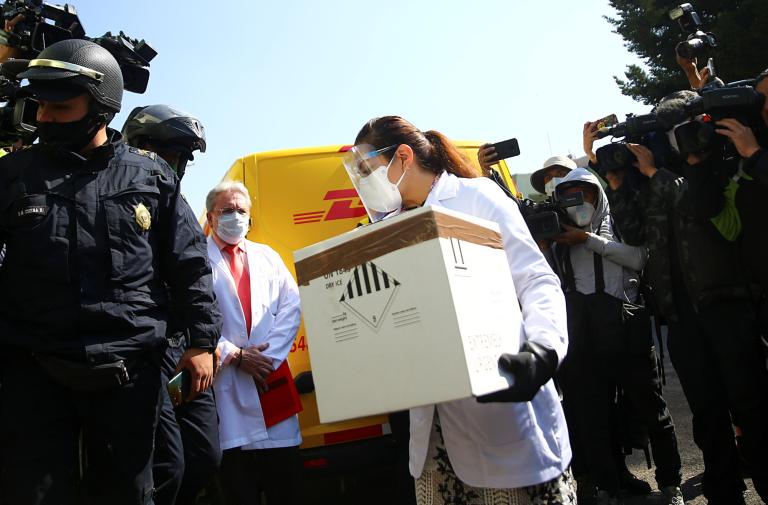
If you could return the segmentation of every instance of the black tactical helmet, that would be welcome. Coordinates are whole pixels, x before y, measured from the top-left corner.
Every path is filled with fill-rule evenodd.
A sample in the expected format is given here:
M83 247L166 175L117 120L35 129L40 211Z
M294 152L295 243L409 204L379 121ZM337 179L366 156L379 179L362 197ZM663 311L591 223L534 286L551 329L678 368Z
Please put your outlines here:
M176 146L187 151L191 160L191 153L197 150L205 153L206 147L205 132L202 123L195 117L163 104L162 104L134 108L125 123L122 130L126 143L133 146L142 147L147 143L171 147Z
M100 109L113 114L120 111L123 91L123 77L118 63L109 51L90 41L79 39L68 39L53 44L44 49L37 58L30 61L27 70L19 74L17 78L30 80L29 91L36 97L53 101L64 101L86 92L90 94Z

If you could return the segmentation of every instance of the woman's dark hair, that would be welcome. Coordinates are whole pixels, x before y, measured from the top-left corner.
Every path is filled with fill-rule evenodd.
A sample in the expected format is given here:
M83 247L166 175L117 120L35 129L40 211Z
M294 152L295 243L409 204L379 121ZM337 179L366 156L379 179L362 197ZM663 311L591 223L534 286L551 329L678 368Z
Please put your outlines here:
M385 116L372 119L364 125L358 134L355 141L356 145L367 143L378 149L394 145L406 144L411 147L420 166L429 171L438 174L444 170L459 177L472 178L480 175L472 164L452 143L449 139L439 132L433 130L422 132L412 124L399 116ZM388 157L395 155L387 153Z

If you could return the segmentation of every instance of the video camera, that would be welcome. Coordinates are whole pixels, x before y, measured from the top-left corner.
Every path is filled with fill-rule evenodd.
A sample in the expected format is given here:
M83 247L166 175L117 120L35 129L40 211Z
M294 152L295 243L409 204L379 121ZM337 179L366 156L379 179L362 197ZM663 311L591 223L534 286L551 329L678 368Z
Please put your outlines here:
M582 193L574 193L572 194L563 195L559 198L553 197L544 202L536 203L528 199L524 200L520 205L520 210L531 233L532 237L536 240L549 240L563 231L560 223L571 222L565 209L583 204L584 202Z
M625 121L608 128L601 129L598 133L598 138L609 136L616 138L624 137L624 141L607 144L597 149L596 154L601 171L611 171L628 170L632 168L636 157L626 146L626 142L650 145L649 134L665 130L664 126L655 114L646 114L637 116L628 115Z
M703 31L703 24L700 17L694 10L690 3L685 3L669 11L669 16L673 21L677 21L681 29L687 36L686 40L679 43L676 47L676 51L679 56L688 59L694 59L704 55L718 46L714 34Z
M0 29L0 44L19 49L21 58L33 58L47 46L59 41L71 38L85 38L85 32L80 22L74 7L67 4L63 6L45 3L40 0L7 0L2 7L3 20L12 22L13 28L9 33ZM51 20L52 24L44 21Z
M12 61L0 65L0 101L5 102L4 106L0 107L0 146L9 146L21 140L24 145L31 144L36 137L36 124L37 102L30 98L17 98L20 86L16 75L26 69L26 61L21 65L14 65Z
M666 145L669 141L675 142L676 151L684 157L690 154L723 150L723 157L732 157L735 153L725 137L716 133L715 122L725 118L733 118L754 129L765 127L760 113L766 98L743 80L716 88L706 89L691 97L682 96L668 99L658 105L653 113L639 116L628 116L625 122L599 130L598 138L609 136L625 139L597 148L596 155L601 173L631 169L636 158L626 146L627 142L641 144L651 149L656 157L665 157L659 163L666 165L672 157ZM672 134L666 141L661 134L672 130Z
M113 35L109 31L99 38L88 39L106 49L115 57L120 67L123 77L125 91L141 94L146 91L150 75L148 68L152 59L158 54L146 41L129 38L124 32L120 31L118 35Z
M122 71L125 90L140 94L146 91L150 74L148 68L157 53L146 41L130 38L121 31L116 36L109 32L100 37L88 38L74 7L67 4L61 6L37 0L6 0L1 9L3 20L13 26L10 31L0 30L0 44L16 49L20 58L33 59L46 47L56 42L73 38L89 40L104 47L115 57ZM22 85L16 75L25 70L18 65L24 60L10 60L3 63L0 72L0 102L6 102L0 109L0 146L7 146L19 140L26 144L34 142L36 125L36 101L16 98Z
M679 112L672 111L664 121L670 125L679 153L684 155L722 150L724 158L735 156L736 152L725 137L716 133L716 122L725 118L733 118L752 129L764 127L760 111L766 98L750 86L726 86L702 92L700 96L686 104Z

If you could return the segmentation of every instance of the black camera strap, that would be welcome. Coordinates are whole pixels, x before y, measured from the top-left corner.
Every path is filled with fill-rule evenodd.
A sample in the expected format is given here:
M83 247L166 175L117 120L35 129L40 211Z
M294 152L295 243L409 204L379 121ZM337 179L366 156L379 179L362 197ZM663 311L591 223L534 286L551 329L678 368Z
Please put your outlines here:
M605 293L605 284L604 277L603 264L602 257L596 253L593 253L594 268L595 278L595 289L596 293Z
M576 286L575 277L570 254L571 248L566 246L563 256L565 283L567 291L577 291ZM605 293L605 283L602 257L596 253L593 253L594 270L595 278L595 293Z
M571 260L570 250L570 246L566 246L564 251L563 258L565 281L565 286L567 291L576 292L576 288L575 277Z

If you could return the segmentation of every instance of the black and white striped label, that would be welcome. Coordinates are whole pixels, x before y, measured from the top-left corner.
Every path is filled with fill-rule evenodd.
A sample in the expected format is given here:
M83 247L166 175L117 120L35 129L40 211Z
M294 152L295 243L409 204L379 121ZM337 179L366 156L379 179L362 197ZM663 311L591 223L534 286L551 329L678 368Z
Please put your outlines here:
M384 290L392 289L401 284L398 281L379 268L372 262L368 262L353 269L351 277L345 287L345 291L340 301L342 302L367 295Z
M367 262L353 269L347 282L344 286L344 291L339 301L377 331L400 286L400 282L372 262Z

